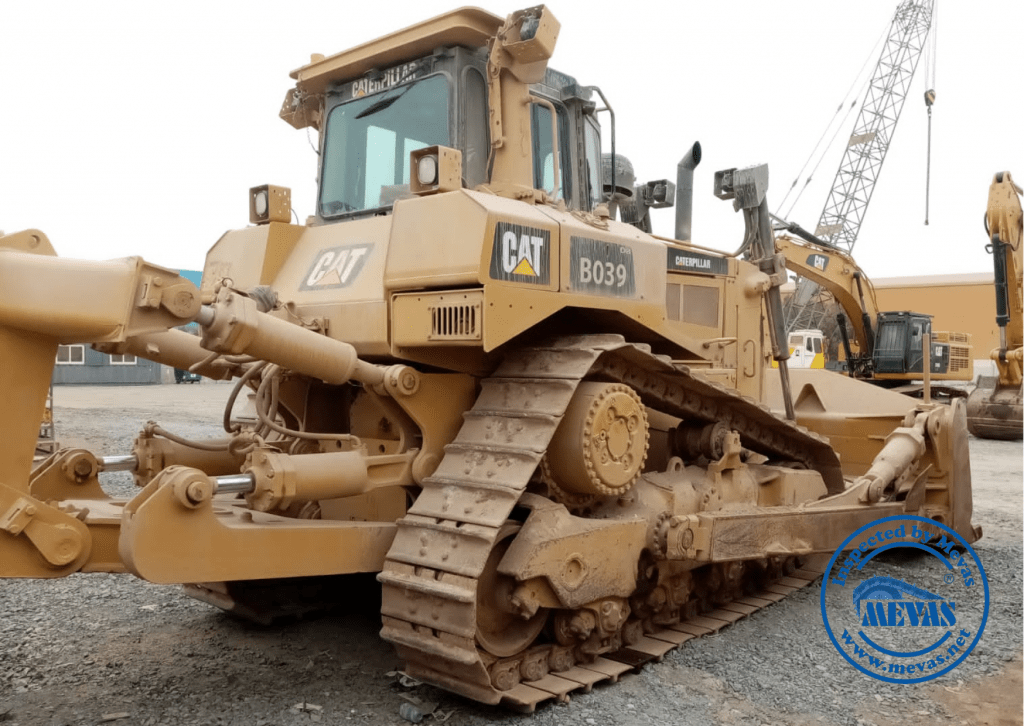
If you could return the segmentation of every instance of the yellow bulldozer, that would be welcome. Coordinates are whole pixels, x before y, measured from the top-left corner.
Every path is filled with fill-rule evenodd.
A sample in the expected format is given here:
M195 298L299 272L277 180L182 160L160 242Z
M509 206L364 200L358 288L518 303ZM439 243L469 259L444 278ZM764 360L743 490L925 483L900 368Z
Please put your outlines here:
M5 404L0 414L0 577L53 578L77 572L127 572L153 582L185 584L189 593L228 610L269 619L289 588L298 599L320 578L370 571L382 582L382 637L395 644L409 675L481 702L529 708L560 694L549 682L585 684L614 674L601 669L606 654L670 649L691 620L753 591L789 592L785 581L807 554L833 552L854 529L885 516L908 513L937 520L975 541L964 404L933 406L829 372L787 369L779 290L787 274L772 245L765 166L717 171L713 191L744 217L743 250L730 256L691 241L689 191L701 148L695 144L677 168L677 180L634 186L622 158L602 159L604 93L549 68L560 25L543 5L500 17L473 8L454 11L297 69L280 114L292 127L319 132L318 199L307 224L294 224L286 187L256 186L249 194L250 226L225 234L208 252L200 289L174 272L135 258L100 263L60 259L42 231L30 230L0 237L0 363ZM234 383L221 438L195 442L148 423L129 453L62 449L33 468L32 455L58 344L87 343ZM675 204L675 238L653 236L635 211ZM99 477L112 470L131 470L140 491L127 502L106 496ZM233 403L250 391L253 416L232 417ZM201 337L175 329L198 322Z

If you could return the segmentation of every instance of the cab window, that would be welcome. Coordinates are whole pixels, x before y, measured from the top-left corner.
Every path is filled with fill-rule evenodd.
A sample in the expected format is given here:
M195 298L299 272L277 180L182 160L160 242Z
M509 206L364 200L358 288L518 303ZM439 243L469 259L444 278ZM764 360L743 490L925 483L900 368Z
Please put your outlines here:
M534 187L552 194L554 188L554 162L551 113L547 107L534 103L531 107L531 132L533 140L534 180ZM567 195L567 186L569 182L569 170L567 147L567 122L565 108L555 102L558 119L559 155L560 174L561 178L556 199L564 199Z
M327 118L321 174L320 205L321 215L328 218L355 212L389 207L399 197L408 194L410 173L408 163L410 151L428 146L449 144L448 80L444 75L438 74L367 96L356 98L333 108Z
M585 130L586 162L588 189L591 210L603 201L603 189L601 156L601 144L599 127L593 118L586 118Z
M922 350L923 344L923 337L922 324L916 320L911 326L911 349L917 351Z
M463 155L463 174L466 186L472 188L487 181L487 161L490 150L486 82L481 72L475 68L467 68L464 73L463 114L465 147Z

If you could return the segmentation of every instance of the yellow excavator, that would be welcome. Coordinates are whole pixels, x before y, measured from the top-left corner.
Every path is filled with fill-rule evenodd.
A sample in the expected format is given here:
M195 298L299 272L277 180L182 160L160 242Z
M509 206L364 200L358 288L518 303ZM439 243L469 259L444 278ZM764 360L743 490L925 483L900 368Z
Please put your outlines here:
M849 254L824 242L794 224L786 223L784 228L801 239L782 234L775 237L776 252L785 256L785 267L801 276L811 280L831 293L843 312L838 313L838 327L849 376L912 395L919 393L922 387L914 382L923 378L926 352L932 381L971 381L973 374L973 359L969 333L931 330L931 315L906 311L879 312L872 282ZM964 395L960 389L949 387L934 387L936 393L944 392L950 395ZM803 340L813 340L812 331L792 331ZM930 335L931 344L927 352L923 344L925 335ZM853 332L852 341L847 329L847 321Z
M988 207L985 217L985 229L991 243L985 248L993 255L996 299L996 320L1000 333L1000 345L989 354L999 373L995 377L981 376L967 403L968 429L976 436L989 439L1020 440L1024 434L1022 423L1022 360L1024 356L1024 326L1022 322L1022 273L1024 269L1022 262L1022 210L1020 198L1022 189L1013 182L1010 172L996 173L989 191Z

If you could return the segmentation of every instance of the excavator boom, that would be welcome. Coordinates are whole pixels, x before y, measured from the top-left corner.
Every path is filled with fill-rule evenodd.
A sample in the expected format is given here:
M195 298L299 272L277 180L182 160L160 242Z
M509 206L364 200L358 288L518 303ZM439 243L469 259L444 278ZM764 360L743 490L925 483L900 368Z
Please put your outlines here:
M849 254L836 248L827 248L801 242L785 235L776 236L776 250L785 256L788 269L828 290L835 298L845 313L854 332L854 340L860 353L870 355L873 347L873 322L877 317L878 311L873 285Z
M847 365L851 375L885 385L918 387L910 381L923 376L922 334L930 331L930 317L919 313L879 311L872 282L848 253L824 243L818 244L811 241L813 237L798 241L787 235L778 235L775 240L776 251L784 256L786 267L806 279L811 280L831 294L842 308L839 330L846 352ZM973 361L967 335L960 333L932 332L934 358L929 363L932 377L943 380L970 380L973 374ZM845 325L848 320L854 332L853 347L847 341Z

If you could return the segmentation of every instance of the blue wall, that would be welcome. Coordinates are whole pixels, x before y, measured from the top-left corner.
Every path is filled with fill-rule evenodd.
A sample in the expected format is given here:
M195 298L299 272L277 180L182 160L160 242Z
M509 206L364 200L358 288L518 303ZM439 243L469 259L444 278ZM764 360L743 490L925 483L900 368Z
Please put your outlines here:
M198 287L201 286L202 271L183 270L179 270L179 274L190 281Z
M161 382L161 364L137 357L135 365L111 364L109 355L85 346L84 364L57 364L54 369L53 380L54 384L105 384L126 385L153 384Z

